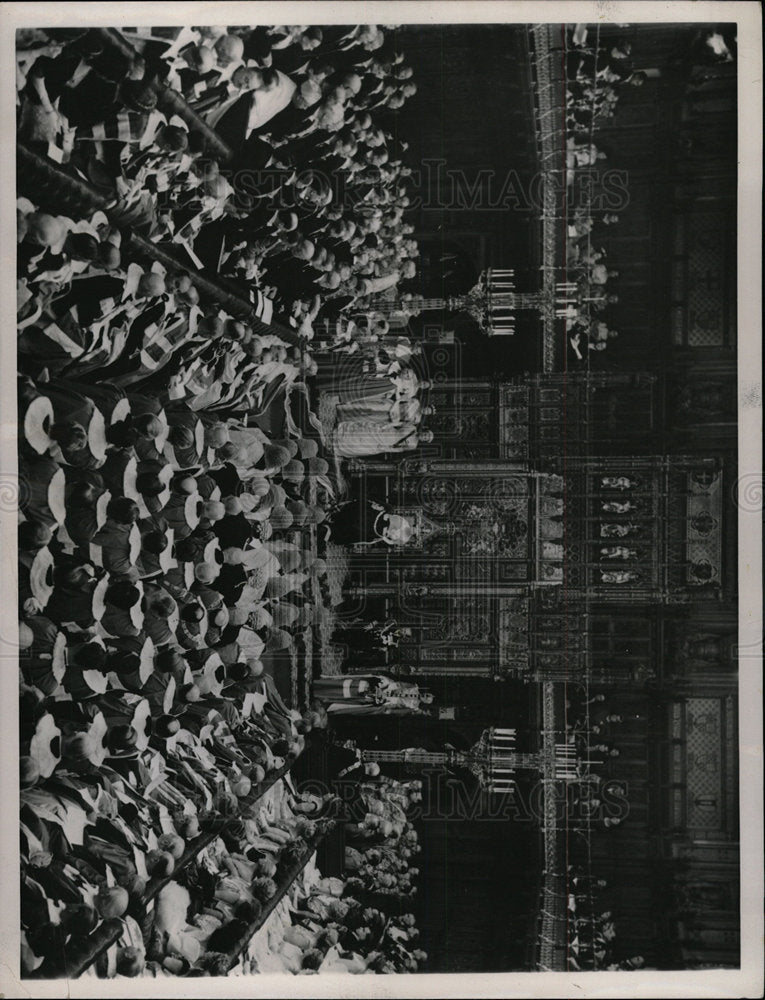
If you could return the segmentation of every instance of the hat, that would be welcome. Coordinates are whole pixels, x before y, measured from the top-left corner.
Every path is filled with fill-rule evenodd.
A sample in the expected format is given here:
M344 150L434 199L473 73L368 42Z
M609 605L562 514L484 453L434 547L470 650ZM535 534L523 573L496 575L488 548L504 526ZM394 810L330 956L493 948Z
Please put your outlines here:
M215 564L204 562L194 565L194 576L197 581L203 584L210 584L216 579L220 572L219 567Z
M66 480L64 469L59 466L49 481L47 493L47 505L57 525L64 525L66 518L65 492Z
M300 458L304 460L310 458L315 458L318 454L318 443L315 439L309 438L301 438L298 447Z
M46 606L53 592L52 576L54 561L50 551L47 546L37 551L30 567L29 576L30 588L34 597L43 609Z
M308 519L313 524L322 524L326 518L326 512L320 507L316 505L309 505L308 512Z
M329 467L327 461L320 457L306 459L306 465L307 473L310 475L327 475Z
M302 527L308 519L308 507L303 500L288 500L286 504L286 508L292 516L293 520L293 524L297 527Z
M19 622L18 631L18 645L21 650L25 650L31 647L34 642L34 634L27 624L23 622Z
M163 486L162 490L154 499L161 509L167 505L171 495L171 489L170 484L176 471L173 465L169 461L161 467L157 477Z
M271 652L289 649L293 644L293 638L289 633L279 628L269 627L265 648L267 652Z
M191 562L183 562L183 580L185 589L190 589L196 579L196 566Z
M130 110L142 113L152 112L157 105L157 91L142 80L124 79L121 84L119 90L119 96L122 101Z
M147 682L154 672L154 660L156 649L153 641L150 636L145 636L139 655L139 680L142 687Z
M139 600L133 604L128 613L132 624L136 629L141 630L144 623L144 614L142 606L144 595L143 581L138 580L132 585L139 591Z
M230 621L230 613L228 608L224 605L210 612L208 616L208 621L211 626L221 631L227 627Z
M184 518L188 526L193 530L199 525L200 518L198 506L202 499L201 495L197 492L187 495L184 507Z
M141 551L142 543L142 538L140 529L137 523L133 523L129 531L128 535L129 553L128 557L131 565L135 565Z
M123 495L134 501L139 508L140 513L142 517L148 517L150 514L142 495L138 490L136 485L137 477L137 458L133 456L128 459L123 471L123 480L122 489Z
M272 609L271 614L274 626L281 628L285 628L294 625L298 618L299 614L298 608L293 604L287 602L276 604Z
M270 486L268 479L261 473L257 472L248 480L246 494L251 495L257 499L261 498L268 493Z
M109 419L109 423L113 425L127 419L131 412L131 404L127 396L122 396L117 402L111 412Z
M305 469L303 464L300 460L292 458L283 468L282 473L283 478L295 483L299 483L304 479L305 473Z
M54 422L54 415L53 406L49 398L45 396L37 396L28 406L24 416L24 435L27 442L38 454L42 455L48 450L51 440L45 428Z
M107 518L107 509L113 495L108 490L104 490L104 492L97 498L95 506L95 513L96 525L98 530L104 526Z
M160 430L153 440L154 446L157 452L162 452L166 444L170 429L164 409L160 409L160 411L155 415L160 424Z
M136 746L139 751L143 751L148 747L152 729L152 723L151 706L149 702L146 698L142 698L135 706L130 723L131 728L136 732Z
M285 448L289 453L290 459L296 458L298 451L298 444L294 439L288 438L283 438L279 439L275 439L270 443L278 447Z
M229 625L237 627L245 625L248 621L249 617L249 613L247 609L242 607L234 607L228 609L229 615Z
M105 612L105 595L110 583L108 576L104 576L96 585L93 592L91 603L91 614L96 622L100 622Z
M167 528L164 533L166 541L165 548L157 557L162 573L166 573L177 565L176 561L173 555L173 547L175 539L175 532L174 528Z
M264 520L266 521L260 522L260 540L265 541L269 540L273 534L273 529L271 524L268 520Z
M243 505L239 498L234 496L229 496L224 499L223 503L228 516L236 516L242 514L244 509Z
M260 606L253 609L250 614L253 629L258 630L273 625L273 618L269 611L264 606Z
M291 457L289 450L285 447L273 444L267 444L264 449L264 463L267 468L281 468L289 462Z
M99 462L105 461L107 444L106 435L106 428L104 416L99 409L95 407L90 419L87 431L88 447L94 458Z
M273 484L271 487L272 507L279 507L284 506L287 499L287 493L281 485Z
M57 727L53 716L46 712L38 721L30 743L28 756L32 757L38 768L40 777L45 778L51 775L61 760L61 730Z
M206 453L205 434L205 426L201 420L197 419L193 432L194 434L194 446L197 456L201 457Z
M94 694L104 694L109 686L108 678L102 670L90 669L84 669L80 671L71 671L67 677L67 688L77 702Z
M214 566L218 566L218 561L215 556L220 552L220 543L218 538L214 537L205 546L202 557L201 562L207 564Z
M210 500L204 502L203 508L204 516L210 520L216 521L222 519L226 513L224 504L217 500L210 499Z
M269 519L272 529L277 530L285 530L291 527L293 523L293 516L289 510L285 507L280 506L273 508L270 514Z

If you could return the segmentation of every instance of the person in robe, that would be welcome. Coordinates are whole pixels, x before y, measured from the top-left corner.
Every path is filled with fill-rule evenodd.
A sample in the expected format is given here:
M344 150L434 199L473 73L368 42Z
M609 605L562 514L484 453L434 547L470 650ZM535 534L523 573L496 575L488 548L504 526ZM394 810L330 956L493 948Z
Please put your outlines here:
M333 433L333 447L336 455L343 457L359 457L394 452L402 452L414 450L422 443L428 443L433 440L433 432L429 430L419 431L416 424L395 425L368 418L341 421Z

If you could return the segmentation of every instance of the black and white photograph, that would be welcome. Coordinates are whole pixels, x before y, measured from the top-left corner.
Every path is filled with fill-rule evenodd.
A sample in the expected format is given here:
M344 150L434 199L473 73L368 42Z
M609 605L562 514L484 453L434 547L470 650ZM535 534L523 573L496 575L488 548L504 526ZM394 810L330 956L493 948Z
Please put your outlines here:
M760 277L761 99L759 3L391 4L3 4L3 11L3 391L0 505L3 521L3 888L16 902L4 916L2 996L270 996L330 996L757 996L762 994Z

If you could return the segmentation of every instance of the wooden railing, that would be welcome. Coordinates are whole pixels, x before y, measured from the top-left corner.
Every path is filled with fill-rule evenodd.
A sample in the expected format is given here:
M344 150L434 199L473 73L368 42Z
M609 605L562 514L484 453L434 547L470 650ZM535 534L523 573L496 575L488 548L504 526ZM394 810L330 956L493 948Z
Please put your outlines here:
M543 313L543 370L548 373L555 368L555 334L561 324L556 322L554 307L556 276L556 258L565 242L566 226L561 202L565 203L566 179L566 112L565 101L566 87L561 35L562 25L536 24L530 30L531 46L530 54L535 102L535 129L541 178L541 254L542 285L549 308Z

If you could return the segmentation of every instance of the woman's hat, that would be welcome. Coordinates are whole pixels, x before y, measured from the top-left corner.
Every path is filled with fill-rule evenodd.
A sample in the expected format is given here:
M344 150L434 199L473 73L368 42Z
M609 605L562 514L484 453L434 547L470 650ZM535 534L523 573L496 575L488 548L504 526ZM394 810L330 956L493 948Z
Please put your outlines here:
M184 518L187 525L193 530L197 528L200 520L199 505L202 501L202 497L197 491L187 496L184 506Z
M239 497L231 496L225 498L223 502L225 507L227 516L237 516L243 513L243 505Z
M249 621L249 613L248 609L239 607L228 608L229 616L229 625L236 627L244 626Z
M149 517L149 511L142 495L138 489L136 484L137 480L137 458L133 455L127 462L123 471L123 480L122 489L123 495L133 500L139 508L141 517Z
M268 519L273 530L285 530L291 527L293 523L293 515L286 507L280 506L275 506L271 511Z
M308 519L309 513L308 506L301 500L287 500L286 507L292 516L294 526L299 527L303 527Z
M273 484L271 487L271 492L273 500L272 506L277 507L284 506L287 499L287 493L281 485L277 484Z
M326 512L320 507L316 505L309 505L308 512L308 518L310 523L317 525L323 523L326 518Z
M259 536L261 541L265 541L269 540L272 536L273 530L272 526L268 520L260 522L260 534Z
M129 399L125 396L118 400L111 412L109 419L109 423L112 425L123 421L131 414L131 404Z
M269 492L270 485L267 477L259 473L255 473L247 482L247 488L244 496L248 495L252 495L256 500L261 498Z
M215 628L221 631L228 626L230 619L230 614L228 608L224 605L208 614L208 619L210 626Z
M155 418L159 421L160 427L159 433L155 437L153 443L157 452L162 452L166 444L170 428L168 422L164 409L160 409Z
M58 467L48 483L47 498L48 507L57 525L64 525L67 513L65 499L66 480L64 468Z
M201 458L206 454L205 431L204 423L198 419L194 427L195 449L197 455Z
M300 458L304 460L317 457L318 453L318 443L315 439L309 438L300 438L298 448Z
M23 427L25 439L35 452L41 455L45 453L51 444L51 440L46 430L54 421L54 412L52 403L47 396L37 396L29 405L24 415Z
M142 544L141 530L137 523L133 523L128 534L129 556L129 561L131 565L135 565L140 555Z
M293 439L283 438L285 439L276 439L271 442L272 444L286 449L289 453L291 459L296 458L298 451L298 443Z
M296 484L303 481L305 474L305 467L301 461L293 458L286 464L282 470L282 477L287 480Z
M273 625L273 618L269 611L264 606L260 606L255 608L250 612L250 616L253 629L258 630Z
M286 602L276 604L272 609L272 615L273 625L278 628L285 628L290 627L295 624L299 616L298 608L293 604Z
M193 567L193 571L195 579L202 584L209 585L218 577L220 570L216 563L200 562Z
M163 487L162 491L154 498L160 509L166 507L171 495L171 483L176 471L171 463L168 462L161 467L157 476Z
M165 548L155 557L158 561L162 574L166 573L177 565L176 561L173 555L173 547L175 539L175 532L173 528L167 528L164 532L166 543Z
M95 517L97 529L100 530L106 522L107 518L107 509L112 498L112 495L109 490L105 490L97 499L95 505Z
M106 456L107 444L105 419L99 408L95 407L90 419L87 431L88 447L91 454L98 462L103 462Z
M93 592L91 603L91 612L92 616L96 622L100 622L106 610L105 595L110 583L109 576L104 576L96 585Z
M264 449L264 461L266 468L281 468L289 462L291 457L289 450L285 447L273 444L267 444Z
M201 561L214 566L218 564L218 560L216 557L220 552L220 544L219 540L216 536L208 542L205 547L203 552Z
M268 652L275 652L291 648L293 644L293 638L289 633L279 628L273 627L268 630L265 649Z
M109 667L105 666L101 669L80 669L73 666L66 674L66 689L76 701L92 697L95 694L104 694L110 686L106 673ZM94 641L103 647L103 640L97 636Z
M327 475L329 467L327 462L324 458L318 457L306 459L306 470L308 475Z
M139 751L143 751L148 747L152 729L152 720L151 707L149 702L146 698L142 698L135 705L131 720L130 725L136 735L135 745Z
M144 587L142 581L137 580L133 585L139 593L139 600L132 605L128 613L133 627L139 630L143 628L144 620L143 602L144 596Z
M34 634L27 624L20 621L18 627L18 644L20 649L23 650L29 649L34 643Z
M46 606L54 590L52 578L54 561L51 553L47 546L36 552L29 571L30 588L34 597L43 609Z
M61 730L57 727L53 716L46 712L38 721L30 743L28 756L32 758L37 766L41 778L46 778L50 776L58 765L61 759Z

